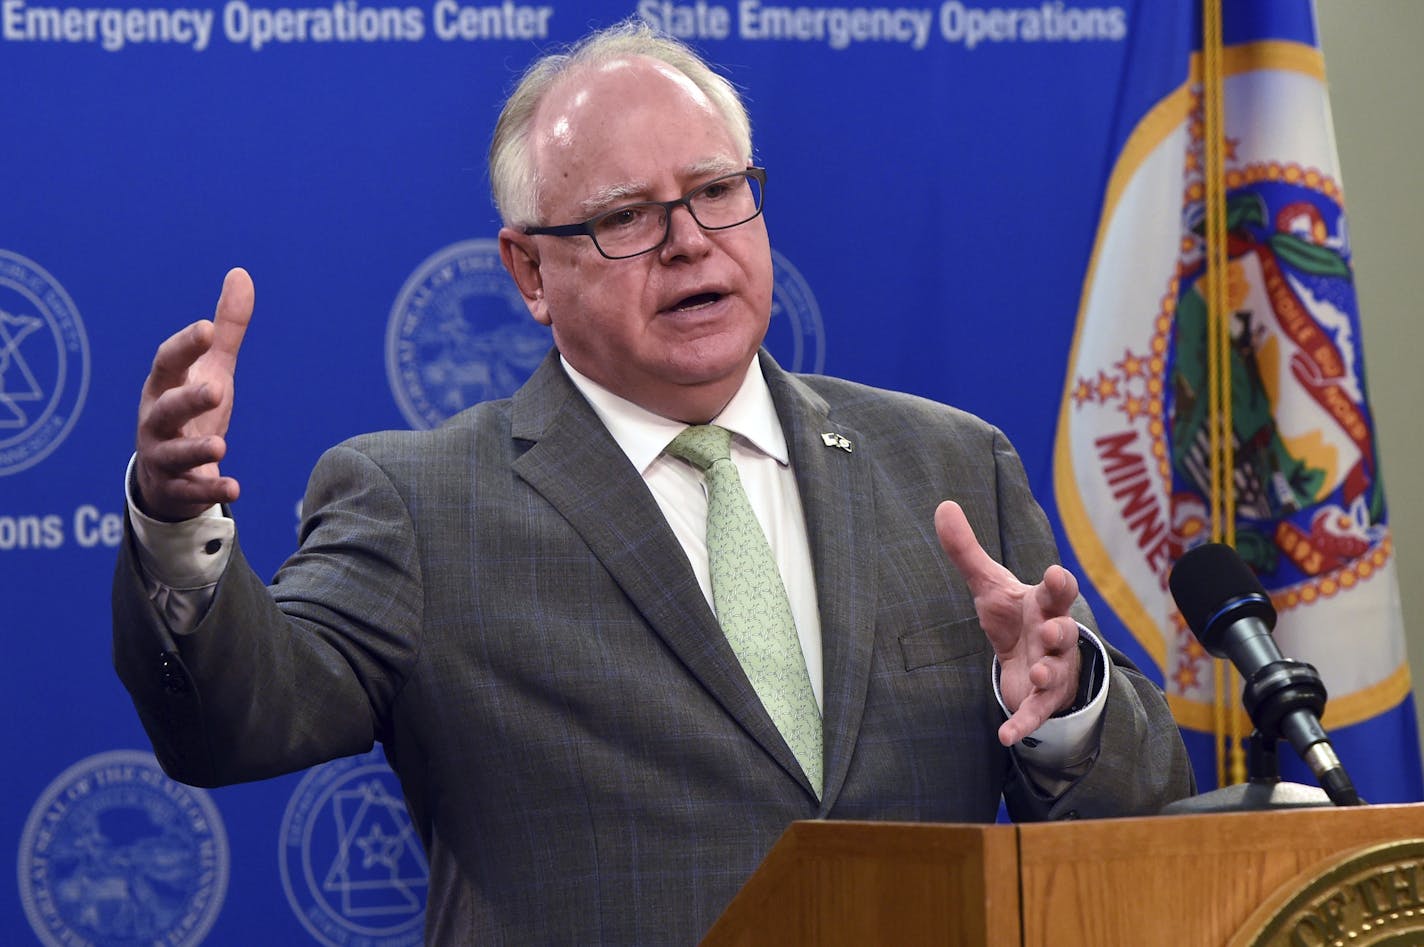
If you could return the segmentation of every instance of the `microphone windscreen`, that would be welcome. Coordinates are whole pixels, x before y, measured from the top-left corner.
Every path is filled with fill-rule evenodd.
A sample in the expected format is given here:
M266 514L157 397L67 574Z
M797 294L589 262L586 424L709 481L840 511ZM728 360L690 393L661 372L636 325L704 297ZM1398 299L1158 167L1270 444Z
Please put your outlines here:
M1231 602L1245 599L1256 602L1246 613L1267 619L1269 625L1274 625L1275 614L1266 591L1248 565L1230 545L1209 542L1189 550L1178 561L1169 576L1169 587L1179 610L1198 639L1209 632L1207 625Z

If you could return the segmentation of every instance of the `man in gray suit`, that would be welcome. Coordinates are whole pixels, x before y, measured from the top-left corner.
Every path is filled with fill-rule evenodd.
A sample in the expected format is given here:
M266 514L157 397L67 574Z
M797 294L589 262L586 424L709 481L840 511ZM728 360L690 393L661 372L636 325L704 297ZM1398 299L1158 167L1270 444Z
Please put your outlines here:
M194 323L161 344L143 392L130 488L130 530L114 581L115 662L166 770L198 786L264 778L384 744L430 859L429 943L691 943L705 932L788 824L801 818L992 821L1001 797L1019 820L1143 814L1192 791L1192 778L1179 736L1158 690L1097 637L1011 446L995 428L949 407L832 378L788 375L760 348L771 310L772 266L746 112L731 86L680 44L627 24L535 64L505 105L490 153L503 259L535 319L552 328L556 349L512 399L475 406L436 431L369 434L329 450L310 478L300 547L268 587L246 565L227 511L238 485L221 473L237 352L253 308L253 283L241 269L227 275L214 321ZM799 677L820 720L815 748L791 747L751 666L744 666L714 612L703 471L664 450L685 427L711 422L732 432L731 454L784 583Z

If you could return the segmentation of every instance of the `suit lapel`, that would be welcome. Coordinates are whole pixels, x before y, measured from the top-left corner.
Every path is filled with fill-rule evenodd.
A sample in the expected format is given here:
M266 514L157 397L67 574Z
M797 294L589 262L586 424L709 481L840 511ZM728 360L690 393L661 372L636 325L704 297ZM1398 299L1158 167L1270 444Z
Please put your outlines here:
M790 774L811 792L797 761L757 697L705 599L684 552L641 477L560 366L554 351L512 400L512 436L533 443L514 463L514 470L570 523L652 628L720 705Z
M830 812L846 777L863 716L873 648L876 606L876 528L874 485L867 441L859 431L836 424L823 398L780 369L764 351L761 362L784 430L806 518L817 587L824 666L824 788L820 816ZM823 434L836 433L850 442L851 451L824 442Z

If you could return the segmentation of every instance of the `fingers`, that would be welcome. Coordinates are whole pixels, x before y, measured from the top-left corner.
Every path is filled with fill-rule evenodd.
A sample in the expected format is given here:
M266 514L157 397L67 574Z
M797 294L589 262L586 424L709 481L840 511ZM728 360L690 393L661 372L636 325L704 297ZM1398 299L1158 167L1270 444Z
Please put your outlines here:
M206 477L190 476L169 480L165 485L170 508L180 505L187 508L181 512L171 515L172 520L185 519L197 515L215 504L230 503L236 500L240 492L238 482L230 477Z
M232 408L233 376L237 355L253 310L254 290L250 275L238 267L226 273L213 321L198 321L171 336L159 346L141 396L137 436L136 499L145 512L162 519L180 520L198 514L214 503L231 502L238 497L237 481L219 474L217 464L226 455L226 433Z
M1037 730L1051 717L1055 710L1045 708L1042 702L1027 701L1001 725L997 735L1003 747L1012 747Z
M166 389L147 399L141 410L139 428L139 444L142 449L145 439L171 438L184 435L186 426L192 421L221 403L224 393L211 383L199 382Z
M236 500L239 492L237 483L233 478L220 476L217 464L226 456L227 446L224 437L210 434L189 436L159 434L140 426L135 467L137 502L142 510L157 519L177 521L195 516L216 503L229 503Z
M226 453L226 440L213 434L204 436L180 437L154 440L140 451L140 461L148 470L173 478L184 476L193 469L220 462Z
M934 520L938 538L948 557L964 578L971 591L977 598L987 585L998 585L1008 580L1018 584L1010 572L987 554L979 543L960 506L955 501L943 501L936 510Z
M236 479L216 475L216 467L208 465L181 470L174 475L139 464L135 469L135 499L143 513L160 520L178 522L198 515L215 504L235 502L241 492Z
M1043 579L1035 589L1036 601L1043 614L1049 617L1067 616L1079 593L1079 587L1076 578L1067 570L1058 565L1052 565L1045 571Z
M1076 658L1079 635L1077 623L1070 618L1058 618L1044 623L1038 630L1039 640L1042 652L1030 667L1028 677L1030 684L1036 689L1050 689L1058 683L1063 682L1076 686L1076 672L1079 661L1073 660L1068 668L1063 662L1070 656Z
M207 320L200 320L175 333L162 343L156 352L144 390L144 397L158 397L163 391L183 384L187 380L189 369L212 347L214 324Z
M1070 707L1078 693L1078 679L1082 672L1082 660L1078 653L1078 624L1067 617L1044 623L1036 632L1043 654L1028 668L1027 685L1014 688L1010 680L1011 672L1005 667L1001 686L1005 704L1011 709L1011 716L998 728L998 737L1003 746L1011 746L1038 729L1054 714ZM1011 689L1021 689L1021 697L1015 704L1010 695Z
M231 374L235 368L238 353L253 312L256 291L250 276L243 268L233 268L226 274L214 316L214 336L212 346L212 353L215 364Z
M1008 568L994 560L981 546L958 503L946 500L935 510L935 531L949 559L969 586L981 624L1001 663L1000 693L1011 714L999 730L1000 742L1009 747L1040 728L1053 714L1070 707L1077 693L1081 662L1077 649L1078 625L1068 614L1080 593L1076 577L1058 565L1049 566L1038 584L1031 587L1020 582Z
M252 315L255 292L250 276L242 268L233 268L225 277L213 320L199 320L171 336L161 344L155 356L146 392L155 396L163 390L182 384L188 378L188 372L201 357L208 355L215 368L228 375L234 372L237 355Z
M1061 706L1046 692L1036 692L1023 702L1019 707L999 728L998 735L1001 745L1009 748L1035 732L1056 713L1068 705ZM1069 691L1069 701L1074 691Z
M141 430L135 470L136 501L145 513L160 520L179 521L198 515L213 504L234 502L240 493L237 480L219 475L217 464L225 456L227 448L224 438L214 435L159 437L148 436Z

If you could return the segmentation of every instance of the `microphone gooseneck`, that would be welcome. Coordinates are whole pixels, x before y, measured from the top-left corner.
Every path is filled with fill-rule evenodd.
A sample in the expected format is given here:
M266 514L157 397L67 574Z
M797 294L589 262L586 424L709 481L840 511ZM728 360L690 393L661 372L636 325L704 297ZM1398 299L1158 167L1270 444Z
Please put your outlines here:
M1320 723L1327 697L1323 683L1313 665L1282 656L1272 635L1277 613L1256 576L1230 545L1213 543L1196 547L1184 554L1170 573L1169 586L1181 614L1205 649L1214 656L1231 660L1244 679L1243 705L1262 738L1273 742L1283 739L1289 742L1314 773L1322 788L1336 805L1361 805L1361 800Z

